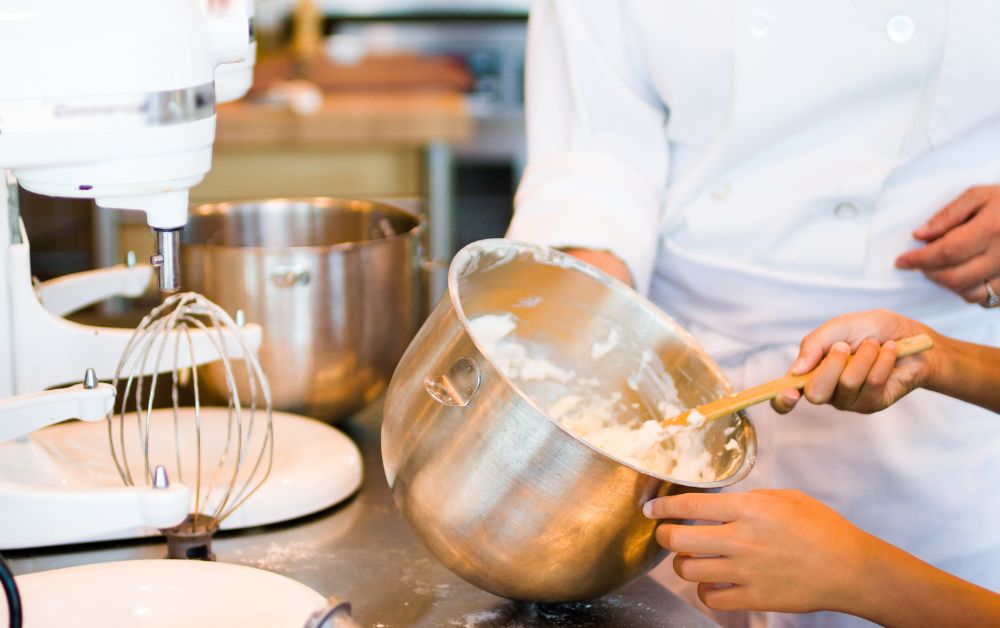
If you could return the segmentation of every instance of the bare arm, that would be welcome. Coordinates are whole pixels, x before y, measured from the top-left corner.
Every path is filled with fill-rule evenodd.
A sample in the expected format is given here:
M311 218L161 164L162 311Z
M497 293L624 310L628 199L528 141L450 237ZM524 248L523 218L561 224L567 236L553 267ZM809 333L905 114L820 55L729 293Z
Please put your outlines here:
M858 615L885 626L977 626L1000 625L1000 595L951 575L924 562L896 547L872 537L873 552L868 561L870 568L864 579L864 592L846 601L847 612Z
M763 490L744 493L704 494L693 493L656 499L646 504L644 511L651 518L718 522L718 525L682 525L664 522L657 529L657 539L664 547L677 553L673 565L680 578L698 583L698 595L707 606L720 610L761 610L798 613L828 610L850 613L887 626L971 626L1000 625L1000 596L944 572L863 531L820 502L795 490Z
M938 336L936 341L942 350L937 369L929 375L924 387L979 406L1000 414L1000 349L961 341L946 337Z

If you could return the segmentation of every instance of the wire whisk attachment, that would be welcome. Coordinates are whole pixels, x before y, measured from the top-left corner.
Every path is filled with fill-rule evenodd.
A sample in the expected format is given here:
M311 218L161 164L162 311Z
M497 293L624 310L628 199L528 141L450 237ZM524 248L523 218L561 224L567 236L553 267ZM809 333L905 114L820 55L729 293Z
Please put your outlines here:
M188 518L178 526L164 530L170 558L196 558L212 560L211 537L225 519L249 499L270 474L273 456L272 402L268 382L241 322L234 321L223 309L198 293L183 293L170 296L143 318L122 354L113 383L121 393L107 422L111 454L123 483L130 486L154 485L157 465L164 465L173 479L191 487L193 500ZM228 399L225 412L205 412L199 396L199 365L220 361L225 377ZM189 408L182 408L181 398L193 394Z

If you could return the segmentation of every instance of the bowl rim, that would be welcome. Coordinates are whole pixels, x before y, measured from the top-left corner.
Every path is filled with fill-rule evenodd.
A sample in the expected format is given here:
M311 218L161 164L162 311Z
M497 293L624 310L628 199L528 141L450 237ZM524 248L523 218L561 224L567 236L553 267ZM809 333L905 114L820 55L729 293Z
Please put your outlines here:
M190 205L188 212L189 218L193 217L223 213L227 209L250 205L260 205L267 211L276 212L282 204L307 204L326 209L347 209L351 211L369 211L373 209L386 209L414 220L415 225L406 231L389 236L370 240L353 241L316 245L249 246L230 244L216 244L204 242L185 242L182 234L181 248L220 251L236 251L256 253L279 252L348 252L374 246L383 246L403 240L412 239L419 240L427 225L427 218L422 215L385 202L360 198L356 199L325 196L290 197L251 198Z
M709 369L719 380L727 393L732 394L732 387L722 370L711 356L702 349L693 336L661 309L633 288L566 253L547 246L501 238L494 238L476 241L465 246L453 258L448 271L448 298L465 332L481 355L509 387L536 412L577 442L582 444L602 457L613 461L643 475L673 484L703 489L715 489L733 485L745 479L755 465L757 454L757 440L756 429L752 421L743 410L736 413L748 432L742 464L734 473L720 480L701 482L679 479L657 473L610 454L564 427L550 417L512 380L503 373L473 333L459 296L458 283L460 274L482 249L492 252L508 247L512 253L523 252L531 254L541 263L549 263L583 273L607 287L632 299L699 352Z

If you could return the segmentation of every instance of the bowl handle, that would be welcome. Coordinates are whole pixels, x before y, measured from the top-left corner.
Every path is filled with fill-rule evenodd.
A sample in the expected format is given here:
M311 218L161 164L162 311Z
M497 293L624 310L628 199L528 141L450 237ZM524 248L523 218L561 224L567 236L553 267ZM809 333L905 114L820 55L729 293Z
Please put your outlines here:
M424 386L430 396L443 405L462 407L468 406L477 394L481 383L481 370L473 359L466 357L461 357L455 362L446 374L435 376L427 376L424 380Z
M304 286L309 284L311 279L311 275L308 269L294 265L283 265L274 267L270 273L270 279L272 283L279 287L285 288L297 286Z

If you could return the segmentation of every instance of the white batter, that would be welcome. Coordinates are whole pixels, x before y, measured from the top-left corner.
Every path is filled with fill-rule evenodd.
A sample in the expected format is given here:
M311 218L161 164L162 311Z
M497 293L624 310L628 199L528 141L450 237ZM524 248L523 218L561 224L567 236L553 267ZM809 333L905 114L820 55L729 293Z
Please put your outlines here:
M643 351L635 372L627 380L628 387L636 391L638 372L651 366L663 382L664 393L673 396L658 403L659 418L641 421L639 411L624 402L621 392L604 393L598 390L599 379L581 377L571 368L563 368L537 355L541 350L532 351L530 344L516 338L517 320L512 313L481 315L470 320L473 336L503 374L523 386L535 401L545 407L549 417L567 430L614 457L657 474L681 480L704 482L717 480L710 452L704 447L703 431L697 429L705 419L694 410L689 416L687 425L662 426L659 420L682 413L674 384L653 352L647 349ZM620 332L612 327L606 339L594 342L589 353L592 360L602 359L620 346ZM740 447L734 438L724 445L727 450Z

